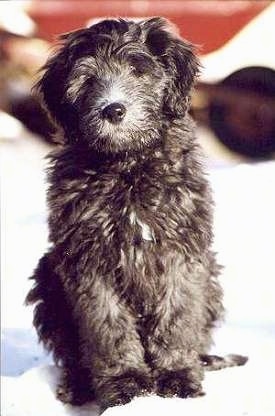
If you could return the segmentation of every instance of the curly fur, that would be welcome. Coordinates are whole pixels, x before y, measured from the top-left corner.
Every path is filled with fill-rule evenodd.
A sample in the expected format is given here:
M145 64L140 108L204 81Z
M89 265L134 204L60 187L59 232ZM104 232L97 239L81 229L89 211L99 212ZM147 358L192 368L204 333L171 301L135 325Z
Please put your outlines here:
M45 67L45 71L37 87L44 104L58 128L64 146L51 155L48 198L51 247L40 261L34 273L35 284L26 301L35 304L34 322L40 338L63 370L63 380L56 393L61 400L78 405L95 398L103 408L127 402L136 395L152 392L165 396L189 397L201 395L204 366L214 362L206 355L212 341L211 336L212 329L223 314L222 293L217 277L220 269L211 250L212 236L212 202L210 189L202 168L200 150L195 138L193 124L187 113L190 89L198 72L198 62L191 44L173 35L164 19L155 18L137 23L124 20L108 20L63 36L61 46ZM126 116L120 124L112 124L102 118L102 109L113 101L113 97L119 97L126 109Z

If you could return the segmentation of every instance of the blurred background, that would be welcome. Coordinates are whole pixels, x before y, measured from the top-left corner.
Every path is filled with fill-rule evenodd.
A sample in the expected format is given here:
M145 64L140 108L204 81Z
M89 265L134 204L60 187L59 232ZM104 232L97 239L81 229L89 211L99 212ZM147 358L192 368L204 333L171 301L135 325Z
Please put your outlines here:
M28 370L51 362L37 343L36 335L32 328L32 310L23 306L25 296L31 285L28 280L39 258L48 246L45 171L47 164L44 156L58 145L52 140L53 127L30 90L39 75L38 71L56 45L58 34L76 29L106 17L142 18L159 15L166 17L176 25L181 36L196 44L202 64L201 76L192 94L191 112L197 123L198 137L205 151L208 171L216 202L214 248L219 252L219 260L225 267L221 280L224 288L227 313L226 326L218 331L216 337L216 352L240 352L252 358L246 368L248 384L252 385L253 372L262 372L262 379L268 380L267 363L274 362L275 340L274 281L275 191L275 4L270 1L247 1L122 0L118 1L98 0L85 1L53 0L13 1L0 1L0 135L1 157L1 243L2 373L6 388L17 379ZM241 413L230 412L235 415L270 415L271 397L263 386L255 385L255 395L249 393L242 403ZM7 390L7 400L2 415L7 416L22 416L18 408L12 413L10 409L17 407L13 394ZM218 413L226 415L226 400ZM260 363L264 355L266 364Z

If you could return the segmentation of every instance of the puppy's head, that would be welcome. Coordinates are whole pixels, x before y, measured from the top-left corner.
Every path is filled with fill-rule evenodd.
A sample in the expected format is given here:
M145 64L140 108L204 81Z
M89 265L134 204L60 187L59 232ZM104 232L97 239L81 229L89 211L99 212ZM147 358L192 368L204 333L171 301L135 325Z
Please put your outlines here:
M154 18L137 23L123 20L105 20L88 28L75 31L61 37L62 45L53 57L49 59L44 68L45 72L36 87L46 107L54 121L63 128L66 140L70 143L81 142L102 152L118 152L128 150L138 150L155 143L160 139L164 121L175 118L183 117L187 107L189 92L198 70L198 63L191 44L180 39L171 33L167 21L161 18Z

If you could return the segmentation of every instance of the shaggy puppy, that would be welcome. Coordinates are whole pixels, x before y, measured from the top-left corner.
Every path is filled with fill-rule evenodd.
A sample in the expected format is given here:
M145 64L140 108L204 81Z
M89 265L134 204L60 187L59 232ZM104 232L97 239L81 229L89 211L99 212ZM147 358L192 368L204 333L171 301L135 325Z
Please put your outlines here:
M52 153L48 192L49 222L51 247L40 261L33 277L35 284L26 301L35 304L34 322L40 338L62 368L63 377L57 393L61 400L77 405L96 398L103 408L129 401L135 395L152 392L165 396L195 397L202 394L201 383L205 365L214 368L243 363L241 358L232 357L227 360L206 356L210 345L212 328L222 315L222 292L217 280L220 269L211 250L212 234L212 202L210 190L200 162L200 151L193 132L193 124L187 113L190 89L198 72L198 64L192 45L172 34L163 18L154 18L137 23L124 20L108 20L62 36L62 46L48 62L37 88L51 117L62 132L63 148Z

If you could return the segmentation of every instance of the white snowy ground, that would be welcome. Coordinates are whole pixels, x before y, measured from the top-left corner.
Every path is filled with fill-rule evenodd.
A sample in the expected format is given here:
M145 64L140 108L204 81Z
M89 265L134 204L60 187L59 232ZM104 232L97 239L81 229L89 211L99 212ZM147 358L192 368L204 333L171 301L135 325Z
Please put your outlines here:
M275 313L274 302L275 266L275 162L250 165L245 163L210 168L210 178L214 189L216 204L215 227L215 247L219 254L219 261L226 266L221 279L224 288L227 313L226 324L216 331L214 351L221 354L234 352L250 356L246 366L206 374L204 383L205 397L194 399L165 399L154 396L136 399L128 405L107 410L105 415L147 415L156 414L160 416L169 414L195 416L270 416L275 414L274 389L275 359ZM54 390L60 372L37 344L36 335L32 328L32 310L23 306L23 301L31 283L27 279L47 245L47 237L44 176L42 171L45 166L43 158L50 148L25 133L14 130L6 125L2 115L0 120L2 195L2 302L2 416L9 416L94 416L98 415L98 408L93 404L79 408L66 407L55 399Z

